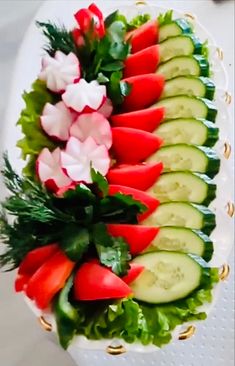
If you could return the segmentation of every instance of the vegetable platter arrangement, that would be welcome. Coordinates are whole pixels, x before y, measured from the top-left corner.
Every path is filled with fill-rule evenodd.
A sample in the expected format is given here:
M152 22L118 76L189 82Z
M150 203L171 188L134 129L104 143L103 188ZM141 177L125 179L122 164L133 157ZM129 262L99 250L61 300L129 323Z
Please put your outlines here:
M210 57L213 53L207 43L200 39L190 18L175 17L172 10L155 13L143 11L130 18L122 9L105 14L93 3L88 8L78 9L74 15L74 25L69 29L59 23L38 21L37 26L44 36L44 54L41 60L41 67L30 91L23 94L24 106L17 123L24 135L17 143L25 163L22 173L17 173L13 168L6 152L2 174L9 193L2 205L0 224L1 240L6 246L0 257L1 268L8 270L16 269L15 292L21 292L29 305L38 316L45 329L55 331L62 348L82 347L101 348L112 354L119 354L131 349L143 351L155 350L169 343L178 327L206 318L209 304L220 279L226 276L227 266L221 269L220 254L217 248L216 233L219 215L213 205L221 193L217 177L223 172L223 154L220 154L221 114L220 90ZM185 339L194 328L190 326L180 337ZM233 209L230 203L229 215Z

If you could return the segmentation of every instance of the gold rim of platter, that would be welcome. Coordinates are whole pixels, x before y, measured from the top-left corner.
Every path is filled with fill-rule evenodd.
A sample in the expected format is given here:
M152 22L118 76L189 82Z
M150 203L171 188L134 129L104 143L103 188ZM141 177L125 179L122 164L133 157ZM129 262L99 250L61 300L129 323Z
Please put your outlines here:
M225 101L229 106L231 104L232 100L232 95L227 91L226 90L224 97L225 97Z
M221 268L221 271L219 275L220 280L223 281L227 279L230 273L230 266L227 264L223 264Z
M228 202L226 206L227 208L227 214L232 218L234 215L235 211L235 207L234 203L230 202Z
M111 346L111 345L106 348L106 353L107 353L111 355L115 356L123 354L127 352L125 347L123 345L117 346Z
M224 144L224 150L223 154L226 159L230 159L229 158L231 154L231 150L232 151L230 143L226 142Z
M194 325L190 325L186 330L180 333L178 339L181 340L186 340L190 338L194 335L196 331L196 327Z
M52 326L48 321L47 322L43 316L40 316L38 319L39 322L41 326L45 331L50 332L52 331Z
M136 6L141 5L147 5L147 2L143 0L144 1L138 0L140 1L136 1L135 4Z
M224 53L222 49L218 47L217 46L216 50L218 57L221 61L224 59Z
M184 16L191 19L191 20L195 20L196 19L194 15L190 13L185 13Z

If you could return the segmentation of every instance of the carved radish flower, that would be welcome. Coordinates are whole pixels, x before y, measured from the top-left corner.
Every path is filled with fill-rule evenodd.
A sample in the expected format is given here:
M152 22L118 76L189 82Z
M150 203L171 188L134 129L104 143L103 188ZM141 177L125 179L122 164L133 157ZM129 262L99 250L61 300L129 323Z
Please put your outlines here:
M47 102L43 110L41 118L41 123L42 127L47 134L51 137L63 141L67 141L69 137L69 130L71 125L74 120L75 115L68 109L62 101L54 105Z
M77 119L72 125L70 129L70 135L76 137L81 141L85 141L90 135L98 145L105 145L107 149L110 149L112 142L112 135L110 126L108 121L102 114L95 112L89 113L80 115Z
M104 115L104 117L109 118L111 115L113 110L113 106L111 100L107 98L103 105L96 111Z
M38 157L36 164L36 171L38 176L42 183L44 183L47 188L56 192L60 188L70 185L73 181L67 176L66 176L61 167L61 152L59 148L56 149L51 153L48 148L44 148Z
M69 107L76 111L80 113L84 112L97 111L102 105L106 99L106 87L103 85L99 85L99 83L95 80L88 82L84 79L80 79L78 83L72 84L67 86L65 92L62 96L62 98L67 107Z
M65 151L61 151L61 159L62 167L73 181L82 181L88 183L92 183L91 172L91 167L105 176L107 174L110 164L110 160L107 148L103 145L97 145L94 139L90 136L83 142L72 136L68 141L66 147Z
M67 55L60 51L56 51L54 58L48 55L43 57L42 62L42 70L39 75L39 79L45 81L47 86L51 91L59 93L64 91L67 85L72 84L77 80L79 80L81 76L80 66L79 61L75 54L71 52Z

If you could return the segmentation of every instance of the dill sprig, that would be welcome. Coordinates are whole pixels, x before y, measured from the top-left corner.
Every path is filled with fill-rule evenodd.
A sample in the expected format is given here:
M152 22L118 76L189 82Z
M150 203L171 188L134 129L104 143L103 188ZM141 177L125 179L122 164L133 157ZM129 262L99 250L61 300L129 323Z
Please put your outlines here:
M39 182L30 180L26 177L21 177L13 170L6 154L4 154L4 167L2 172L6 186L11 193L2 204L2 210L0 214L0 239L6 247L5 252L0 255L0 266L10 266L10 270L17 267L28 252L38 247L57 241L70 259L78 262L88 250L98 250L103 264L112 267L117 274L125 274L128 267L129 255L127 245L116 238L110 239L104 223L115 222L137 223L137 214L145 211L145 206L131 197L119 193L113 196L108 196L108 187L106 179L98 173L93 172L93 185L89 188L81 183L73 190L69 190L61 197L49 192ZM106 238L108 244L104 246L104 242L96 248L97 233L94 234L94 227L101 222L103 230L102 238ZM13 220L8 220L8 215L14 216ZM103 194L97 194L97 190ZM113 255L116 249L117 255ZM108 261L104 258L108 257Z
M46 22L48 23L36 21L36 25L41 28L44 35L48 40L48 43L46 44L44 48L46 52L52 56L54 56L55 53L58 49L66 54L69 54L70 52L77 53L77 48L73 39L72 33L67 30L64 25L57 25L54 23L50 22Z

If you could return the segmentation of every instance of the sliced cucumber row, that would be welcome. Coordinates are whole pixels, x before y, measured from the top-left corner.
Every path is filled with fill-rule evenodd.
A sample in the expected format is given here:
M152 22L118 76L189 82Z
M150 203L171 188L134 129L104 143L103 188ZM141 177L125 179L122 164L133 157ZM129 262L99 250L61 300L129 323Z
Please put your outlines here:
M168 60L178 56L182 56L196 54L201 54L203 49L203 46L199 39L193 34L185 34L183 35L174 36L169 38L168 38L159 44L160 62L161 63L165 62Z
M209 261L212 257L214 249L213 248L213 244L209 237L201 231L182 227L165 226L160 228L159 232L151 244L146 250L146 252L149 252L161 250L175 251L187 253L191 253L202 257L204 260Z
M167 202L159 205L152 215L147 218L143 223L145 225L151 225L160 227L165 226L171 226L184 227L193 229L200 230L209 235L212 232L216 225L215 218L215 214L205 206L195 204L186 202Z
M192 28L189 22L185 19L177 19L171 22L172 23L162 25L159 29L159 42L161 42L170 37L177 36L183 34L193 33L192 32Z
M194 76L203 76L208 77L210 74L210 69L208 60L204 56L196 55L189 56L180 56L173 58L166 62L158 66L157 73L162 74L165 78L167 80L174 78L178 76L185 76L189 75Z
M208 99L213 100L215 92L215 86L211 79L203 77L198 77L187 75L189 76L180 76L169 80L165 82L164 90L161 96L161 99L167 98L169 97L181 95L185 95L193 97L194 96Z
M183 119L181 118L167 121L161 124L155 132L157 136L161 137L164 141L164 145L169 145L181 143L185 143L195 145L213 146L217 141L219 137L219 130L214 123L206 120L192 119Z
M149 157L147 161L152 162L162 162L164 166L164 172L175 171L183 171L187 170L199 173L206 173L208 176L213 177L218 173L220 165L220 160L214 150L207 147L201 146L192 145L184 144L178 144L174 145L162 146L156 153Z
M207 99L187 96L176 96L163 99L153 105L156 107L165 107L165 120L180 118L194 118L198 119L199 118L206 119L213 122L215 121L217 113L217 109L213 103Z
M153 196L157 198L160 202L181 201L190 202L207 205L216 197L216 186L209 177L205 175L194 173L187 171L182 172L174 172L166 173L162 174L155 184L149 189L149 193Z
M160 252L149 253L136 257L133 262L143 265L145 268L143 272L130 284L134 293L134 297L138 300L150 303L168 303L183 298L187 296L196 289L203 285L205 280L210 274L210 270L201 258L183 253L164 251L158 251Z

